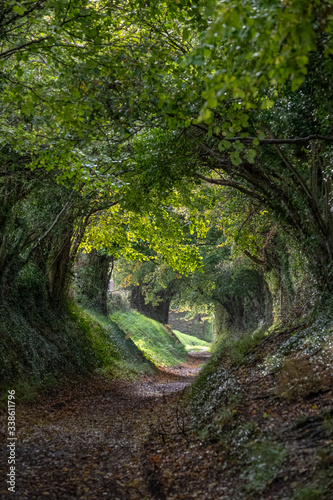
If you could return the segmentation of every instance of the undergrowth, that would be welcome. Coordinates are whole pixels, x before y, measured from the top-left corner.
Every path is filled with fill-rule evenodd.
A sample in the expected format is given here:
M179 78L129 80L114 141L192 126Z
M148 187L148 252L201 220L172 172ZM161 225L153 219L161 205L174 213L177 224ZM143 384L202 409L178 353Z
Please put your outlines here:
M219 359L224 358L228 358L232 364L240 364L247 360L250 352L252 348L256 347L264 339L267 334L267 331L260 329L251 334L246 334L238 338L234 338L231 336L225 336L219 339L214 346L214 358Z

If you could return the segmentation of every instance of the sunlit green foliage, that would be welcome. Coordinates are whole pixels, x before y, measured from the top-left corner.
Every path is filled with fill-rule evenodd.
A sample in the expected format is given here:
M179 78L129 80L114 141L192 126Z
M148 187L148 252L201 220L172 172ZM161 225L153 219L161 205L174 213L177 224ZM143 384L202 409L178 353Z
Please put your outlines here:
M112 314L111 318L133 341L144 354L146 358L158 366L165 366L178 364L186 359L186 351L184 346L172 332L156 321L146 317L135 311L130 310L128 311L118 311Z
M210 346L210 343L191 335L185 334L176 330L172 330L183 345L184 345L187 351L204 349L205 350L209 350Z
M190 245L184 229L184 223L173 211L172 207L162 207L152 206L150 213L141 215L134 212L125 211L116 206L92 219L81 246L85 251L89 251L93 248L105 248L109 254L116 257L123 256L131 260L138 260L147 261L151 259L156 259L157 254L161 255L170 266L182 272L187 273L200 266L200 257L195 246Z

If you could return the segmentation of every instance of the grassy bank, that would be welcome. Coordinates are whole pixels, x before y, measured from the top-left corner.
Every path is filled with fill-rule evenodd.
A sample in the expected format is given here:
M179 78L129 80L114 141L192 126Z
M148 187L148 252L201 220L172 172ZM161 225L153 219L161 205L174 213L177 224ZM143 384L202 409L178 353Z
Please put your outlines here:
M173 330L174 333L179 340L185 347L187 351L204 349L206 350L210 350L211 344L205 341L194 336L189 335L178 331L179 330Z
M184 346L173 332L160 323L145 316L133 310L119 311L111 315L111 320L115 322L126 334L128 338L131 338L136 345L144 354L146 358L158 366L169 366L181 363L186 360L187 354Z
M32 400L38 392L56 387L61 380L77 375L82 375L90 373L95 370L100 370L116 377L125 376L142 371L150 371L154 368L145 358L133 342L129 339L125 339L126 334L112 321L98 317L71 304L63 314L55 314L43 307L30 313L7 306L4 314L0 315L0 391L4 392L9 388L16 389L21 399Z

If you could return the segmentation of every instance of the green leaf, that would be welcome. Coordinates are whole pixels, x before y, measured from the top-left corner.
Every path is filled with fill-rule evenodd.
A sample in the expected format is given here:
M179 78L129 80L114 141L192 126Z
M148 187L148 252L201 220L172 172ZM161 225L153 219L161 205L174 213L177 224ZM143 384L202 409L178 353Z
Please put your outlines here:
M249 163L254 163L254 159L255 159L257 153L256 152L254 149L250 149L247 154Z
M183 31L183 40L185 41L189 38L190 34L190 31L186 26Z
M241 159L238 151L237 151L230 153L230 158L233 165L238 166L242 163L242 161Z
M226 149L230 148L231 144L231 142L227 140L222 140L221 143L224 147Z
M244 144L239 141L236 141L234 144L234 148L239 151L241 151L245 148Z
M25 13L26 9L24 6L20 5L16 5L13 7L13 11L20 15L23 15Z
M262 104L261 107L263 110L272 108L274 105L274 101L269 99L265 99Z
M205 121L209 120L212 116L212 114L213 114L211 110L206 108L206 109L203 110L202 115L203 120Z
M218 99L217 101L216 97L210 97L207 102L208 107L211 108L215 108L218 104Z

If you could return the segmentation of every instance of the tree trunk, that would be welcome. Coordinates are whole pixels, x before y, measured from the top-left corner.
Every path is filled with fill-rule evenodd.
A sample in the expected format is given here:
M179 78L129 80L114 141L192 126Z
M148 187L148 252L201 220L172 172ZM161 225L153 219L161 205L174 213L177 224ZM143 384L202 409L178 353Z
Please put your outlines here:
M50 304L53 309L59 309L63 307L66 301L69 288L70 278L70 254L71 248L72 228L71 228L64 231L62 237L57 246L57 251L53 253L50 264L48 268L48 295Z
M214 310L214 320L213 333L214 341L216 341L228 335L228 313L227 311L222 304L217 302L215 305Z
M113 263L113 257L106 254L102 254L94 249L87 255L81 254L76 265L75 295L79 303L80 303L85 307L96 310L106 316L108 315L108 288L113 268L113 264L109 270Z
M140 285L131 290L130 302L131 306L139 312L163 324L168 324L170 304L171 302L171 298L167 290L160 291L157 295L160 301L156 306L150 303L146 304L144 295L142 291L142 286Z

